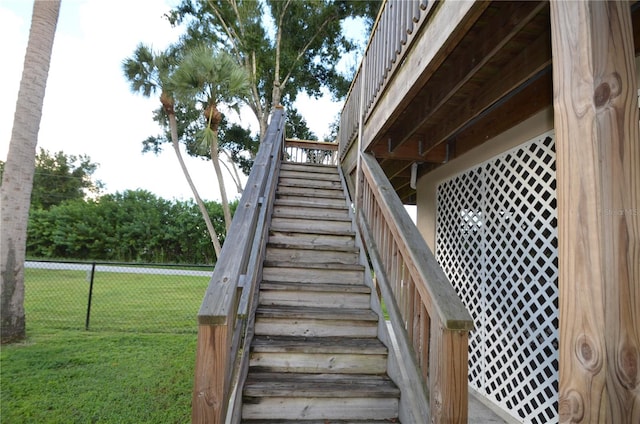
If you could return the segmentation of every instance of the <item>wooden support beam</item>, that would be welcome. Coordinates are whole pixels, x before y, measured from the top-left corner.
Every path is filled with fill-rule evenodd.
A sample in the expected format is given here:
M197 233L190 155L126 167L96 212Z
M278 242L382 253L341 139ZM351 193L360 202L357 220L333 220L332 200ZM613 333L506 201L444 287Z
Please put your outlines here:
M640 422L640 144L633 34L629 3L625 1L589 2L551 1L554 97L557 159L560 322L559 393L559 414L561 423L623 423L636 424Z
M471 150L480 144L493 138L523 121L552 104L552 77L550 69L548 72L543 72L538 76L530 81L518 91L504 98L490 109L476 117L464 128L454 134L450 140L450 160Z
M471 37L474 41L463 44L452 52L446 63L434 76L424 97L418 102L419 106L407 111L395 125L400 128L414 128L414 131L430 119L466 83L488 62L532 19L547 5L543 2L505 2L503 8L497 13L490 17L486 25ZM406 133L406 137L394 141L391 150L395 150L413 136L413 131Z
M424 131L431 136L424 148L429 149L442 142L487 110L519 89L523 89L527 82L534 78L538 78L542 71L550 67L551 61L551 43L549 31L544 31L536 40L525 48L515 57L511 60L506 68L497 73L489 80L485 82L483 87L475 94L467 97L465 101L455 107L455 114L443 108L444 115L451 119L438 119ZM529 109L526 99L518 109Z
M434 15L410 48L410 53L405 56L397 71L374 108L368 113L363 131L362 139L365 143L362 150L367 151L369 146L380 141L374 138L387 131L391 124L414 99L414 95L429 79L447 57L453 47L462 39L469 29L477 20L484 10L488 8L491 2L452 2L429 2L426 9L432 8ZM407 93L403 96L397 96L398 92ZM372 55L373 61L377 60L377 55Z
M377 159L388 159L437 163L445 163L448 158L447 148L446 144L441 144L431 148L427 151L424 147L428 144L423 140L424 136L418 135L409 142L391 151L389 147L393 141L393 136L388 143L379 143L371 148L371 151Z

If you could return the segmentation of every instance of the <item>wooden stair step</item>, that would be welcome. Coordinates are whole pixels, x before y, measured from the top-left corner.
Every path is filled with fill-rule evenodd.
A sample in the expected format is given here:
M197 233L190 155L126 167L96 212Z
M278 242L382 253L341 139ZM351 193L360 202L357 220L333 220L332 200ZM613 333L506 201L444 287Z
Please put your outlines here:
M268 245L266 251L266 260L276 262L296 262L313 263L336 264L358 264L359 256L357 252L334 250L318 250L289 247L280 247Z
M324 188L299 186L301 184L291 185L282 182L277 186L276 193L276 197L283 195L312 196L317 196L321 197L334 198L339 197L344 199L345 195L344 190L340 187Z
M376 338L364 338L358 339L334 337L319 337L315 338L283 336L258 336L253 340L250 358L250 372L276 372L325 374L330 373L359 374L385 374L387 365L387 348Z
M260 290L295 290L300 291L323 292L346 293L371 294L371 289L365 285L341 284L336 283L328 284L311 284L288 282L279 282L263 280L260 284Z
M352 222L348 220L335 221L335 220L328 221L324 220L285 218L273 217L271 223L271 229L278 231L301 231L303 230L309 233L320 234L353 234L352 226Z
M316 306L323 307L356 308L365 309L370 307L370 290L366 285L327 284L289 283L267 282L263 281L260 285L260 290L259 301L260 305Z
M374 420L395 419L398 415L398 406L399 390L388 378L380 376L361 375L272 373L251 373L246 382L243 394L243 419L258 418L284 420L333 420Z
M305 269L309 272L315 272L319 270L332 270L340 272L353 271L364 271L364 266L359 264L327 264L309 263L299 262L277 261L264 261L264 267L294 268L300 268Z
M340 175L336 172L314 172L314 170L310 171L305 169L281 169L279 176L281 178L287 178L308 180L312 180L333 181L340 182Z
M311 248L322 250L347 249L355 249L355 238L354 234L343 235L337 234L309 234L301 230L293 231L279 231L271 230L269 237L268 242L274 245L279 245L283 246L288 245Z
M309 353L363 354L380 355L388 353L387 347L377 338L355 338L333 337L317 337L313 338L305 337L281 336L256 336L252 342L252 351L264 353L284 353L288 352Z
M315 194L311 192L307 193L293 193L278 191L276 194L275 205L284 204L283 202L287 202L291 205L295 205L311 207L328 208L346 208L346 203L344 193L340 192L340 194L336 193L332 195L327 194L323 195L319 193Z
M359 249L355 247L355 243L339 243L331 244L331 240L327 240L326 244L321 244L312 239L306 240L301 237L297 238L292 236L286 241L273 241L278 239L277 234L270 235L268 242L268 247L283 248L320 251L326 250L333 251L346 252L359 254L360 253Z
M377 314L370 310L335 308L311 307L270 306L260 305L256 311L256 318L284 318L292 320L300 319L329 320L333 321L342 320L377 322L379 318Z
M302 214L298 214L298 216L292 216L283 218L277 214L272 214L272 224L274 223L279 224L285 222L293 223L298 225L317 224L316 226L321 227L322 223L328 226L336 226L340 228L344 227L347 232L352 232L351 226L352 222L351 218L347 213L342 217L335 217L331 219L320 219L316 217L308 217ZM339 225L342 223L346 225Z
M281 171L284 170L305 171L317 173L321 173L338 174L338 170L336 165L309 164L304 163L290 162L282 162L281 167Z
M329 189L333 188L342 190L342 185L340 181L315 180L306 178L294 178L280 177L278 184L280 186L302 187L307 188L312 188Z
M332 199L328 202L324 201L324 199L318 199L318 196L311 196L307 197L299 196L288 196L276 198L273 203L274 207L283 206L288 206L296 208L300 207L307 208L326 209L349 212L349 210L343 196L339 198Z
M358 284L362 285L364 281L364 268L360 267L343 265L335 265L329 268L325 267L321 264L309 264L306 268L304 264L282 263L265 263L263 269L263 279L271 281L284 282L306 283L319 284L317 283ZM319 266L310 272L311 265Z
M322 208L315 206L285 205L279 205L275 204L273 210L273 216L282 218L283 217L292 218L301 217L326 220L351 220L348 209L344 208Z
M344 397L348 398L365 396L375 398L379 398L399 396L401 392L389 377L382 375L357 374L353 375L291 373L255 372L248 375L243 392L244 396L255 397L278 397L282 396L301 397Z
M283 335L313 337L376 337L377 331L378 315L369 309L355 309L306 307L275 305L260 305L256 311L255 334L260 335L278 336Z

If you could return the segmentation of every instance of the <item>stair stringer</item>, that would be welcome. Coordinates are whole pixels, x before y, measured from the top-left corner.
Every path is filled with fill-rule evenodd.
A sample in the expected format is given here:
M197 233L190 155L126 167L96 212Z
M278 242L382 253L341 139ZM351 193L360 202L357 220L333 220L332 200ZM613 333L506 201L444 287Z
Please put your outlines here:
M378 294L379 290L374 283L369 260L360 230L357 224L354 207L342 169L338 165L338 170L352 223L352 229L355 234L355 243L360 253L359 263L365 267L365 284L371 289L370 304L373 311L379 316L378 325L378 337L388 349L387 366L387 373L400 389L399 414L399 422L414 423L429 423L430 412L427 389L421 376L422 372L418 366L406 332L404 328L394 329L390 322L385 320ZM378 276L378 280L385 276Z

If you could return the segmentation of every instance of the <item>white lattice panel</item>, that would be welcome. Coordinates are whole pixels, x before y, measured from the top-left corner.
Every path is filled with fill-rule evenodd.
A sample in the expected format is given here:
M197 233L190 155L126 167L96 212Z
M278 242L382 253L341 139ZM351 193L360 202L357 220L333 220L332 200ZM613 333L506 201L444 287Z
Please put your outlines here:
M555 153L553 138L546 135L476 167L441 184L438 189L436 257L474 318L476 329L470 336L469 375L470 385L519 421L529 423L557 422L558 364L558 336L557 235Z

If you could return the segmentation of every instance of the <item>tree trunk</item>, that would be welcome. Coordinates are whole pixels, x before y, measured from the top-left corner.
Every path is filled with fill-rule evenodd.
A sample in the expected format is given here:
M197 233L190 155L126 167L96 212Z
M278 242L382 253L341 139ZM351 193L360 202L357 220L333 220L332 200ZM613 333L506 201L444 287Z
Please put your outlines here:
M25 338L24 283L24 264L26 252L26 236L31 194L35 169L35 160L37 141L52 50L61 0L36 0L34 3L31 26L17 102L8 154L0 190L0 220L2 228L0 239L0 312L1 318L0 343L7 343Z
M169 112L169 122L171 133L172 145L186 179L191 189L197 204L200 210L208 230L209 231L216 256L216 259L219 258L221 250L221 246L216 232L204 203L200 197L191 178L183 158L179 149L179 140L177 132L177 124L175 114Z
M217 131L216 132L215 139L212 143L210 147L211 157L212 161L219 187L221 198L221 202L225 220L225 226L227 233L229 229L231 224L232 218L225 185L218 155L219 151Z
M217 108L216 103L212 103L207 106L204 112L208 126L213 132L214 136L210 146L210 153L220 192L222 205L225 221L225 228L227 232L230 227L232 219L228 199L218 156L219 152L218 137L219 126L222 119L222 115Z

